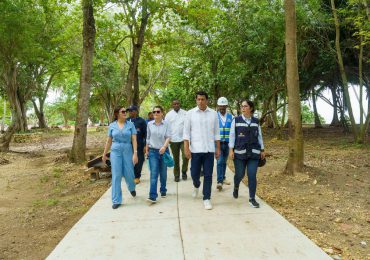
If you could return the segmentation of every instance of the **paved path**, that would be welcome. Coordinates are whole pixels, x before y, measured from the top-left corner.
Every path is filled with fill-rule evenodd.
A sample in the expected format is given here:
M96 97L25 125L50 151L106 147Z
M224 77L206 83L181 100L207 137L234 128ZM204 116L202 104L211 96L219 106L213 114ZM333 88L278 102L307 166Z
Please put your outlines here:
M159 199L157 204L149 206L146 201L149 189L149 176L147 167L144 163L145 174L143 174L142 181L137 187L138 197L132 198L122 182L124 201L124 205L116 210L111 210L110 188L67 234L50 255L47 259L126 259L130 260L141 259L167 259L171 260L182 259L190 260L201 259L306 259L332 259L292 225L263 201L259 200L261 208L257 209L251 208L248 203L247 187L242 186L237 201L232 196L232 185L225 186L222 192L217 192L215 181L212 188L212 202L215 209L208 211L204 209L201 196L196 199L192 198L192 181L188 180L177 183L173 181L172 169L168 169L168 198ZM232 181L233 173L228 169L227 178Z

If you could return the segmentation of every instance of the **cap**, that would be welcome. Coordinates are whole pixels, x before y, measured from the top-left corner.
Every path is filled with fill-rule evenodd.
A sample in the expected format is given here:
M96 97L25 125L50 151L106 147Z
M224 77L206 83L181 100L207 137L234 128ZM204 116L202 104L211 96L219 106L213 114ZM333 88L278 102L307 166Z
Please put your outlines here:
M228 105L228 100L224 97L220 97L217 102L217 105L226 106Z
M138 111L138 107L134 105L130 105L132 106L129 106L127 110L132 111Z

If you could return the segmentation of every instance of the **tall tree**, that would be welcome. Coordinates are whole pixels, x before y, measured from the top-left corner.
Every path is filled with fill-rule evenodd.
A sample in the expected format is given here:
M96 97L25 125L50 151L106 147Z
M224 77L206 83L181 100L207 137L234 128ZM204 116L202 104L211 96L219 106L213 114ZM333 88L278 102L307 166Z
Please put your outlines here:
M296 17L295 0L284 0L285 20L285 26L286 64L286 79L287 85L288 107L289 142L289 152L288 159L285 170L285 173L290 174L297 172L301 172L303 168L304 153L303 138L301 116L301 107L300 100L298 67L297 56L296 28Z
M83 20L83 40L82 61L81 66L80 87L79 91L76 121L72 149L70 155L70 160L73 162L80 162L85 160L87 129L91 83L92 76L93 60L95 37L96 32L95 27L95 21L93 11L93 0L82 0Z

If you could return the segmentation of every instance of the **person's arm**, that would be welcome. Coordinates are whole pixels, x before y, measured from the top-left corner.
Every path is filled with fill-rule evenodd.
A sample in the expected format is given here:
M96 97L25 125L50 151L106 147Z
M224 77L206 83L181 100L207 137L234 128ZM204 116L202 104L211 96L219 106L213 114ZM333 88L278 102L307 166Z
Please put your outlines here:
M234 159L234 153L235 137L235 119L233 119L230 130L229 139L229 155L231 159Z
M147 126L146 137L145 153L145 155L148 159L149 151L150 135L151 135L150 128L150 126L149 128L150 124L149 122Z
M220 155L220 132L219 125L218 116L217 112L215 112L214 125L215 140L216 148L215 157L217 161Z
M264 145L263 141L262 132L260 125L258 127L258 141L260 145L261 149L261 159L264 159L265 157Z
M184 129L183 133L184 145L184 151L186 158L190 160L191 159L190 144L190 133L191 129L190 120L191 115L189 111L186 114L186 116L184 122Z
M170 134L171 135L170 131L169 124L164 123L166 124L165 134L164 136L165 138L165 142L164 144L161 148L159 152L160 154L164 154L164 153L166 150L169 144L171 139L171 138Z
M108 159L106 155L110 149L112 144L112 137L110 136L108 136L105 146L104 151L102 156L102 160L105 164L106 162L107 158Z
M132 158L134 166L136 163L137 165L138 160L137 153L137 136L136 134L132 134L131 137L133 148L133 158Z
M143 131L142 135L144 143L144 146L146 142L147 130L147 124L145 120L143 120L142 123L142 133Z

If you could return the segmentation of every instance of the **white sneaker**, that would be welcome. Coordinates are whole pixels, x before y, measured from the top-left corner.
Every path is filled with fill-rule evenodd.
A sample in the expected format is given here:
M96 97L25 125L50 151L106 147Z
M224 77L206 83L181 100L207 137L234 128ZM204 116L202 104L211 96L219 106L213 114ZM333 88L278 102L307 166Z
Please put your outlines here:
M199 192L199 188L195 188L195 186L192 194L192 197L195 198L197 197Z
M211 210L212 209L212 205L210 200L204 200L203 203L204 201L204 206L206 210Z

